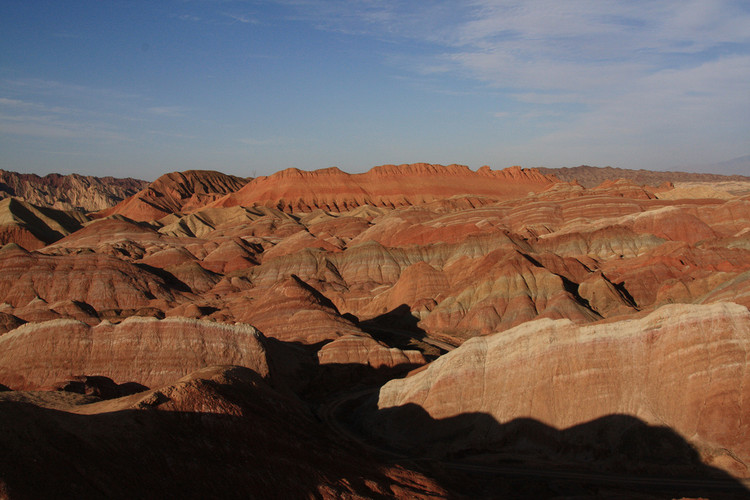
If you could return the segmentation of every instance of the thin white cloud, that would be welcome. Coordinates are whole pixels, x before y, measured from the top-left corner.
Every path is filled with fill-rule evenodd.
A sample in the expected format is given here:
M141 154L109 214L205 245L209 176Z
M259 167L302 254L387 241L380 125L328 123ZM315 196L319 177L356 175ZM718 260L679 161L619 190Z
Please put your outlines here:
M259 21L253 17L249 15L245 14L229 13L225 13L224 16L228 17L233 20L244 24L259 24Z
M6 98L0 98L0 108L20 109L33 110L47 113L66 114L77 112L73 108L58 106L49 106L42 103Z
M187 111L184 107L178 106L158 106L156 107L148 107L147 112L151 114L166 117L184 117Z
M33 115L9 115L0 113L0 134L5 134L19 136L27 136L39 138L87 140L127 141L131 139L123 134L112 129L107 124L101 123L80 122L61 119L55 116Z
M510 146L523 155L542 148L549 152L556 150L582 158L600 155L604 162L620 161L623 166L635 166L632 159L645 151L669 164L703 156L717 158L747 154L750 127L750 99L747 88L750 77L750 6L745 0L665 0L661 2L605 0L478 0L462 3L355 0L344 5L337 2L291 2L310 16L323 15L317 26L338 31L429 42L434 50L410 59L409 53L398 54L398 43L388 61L399 64L418 81L420 75L434 88L434 77L450 82L452 76L483 82L488 92L502 92L516 104L516 109L494 113L499 122L521 120L532 124L528 143ZM617 158L603 159L609 153Z
M152 106L147 99L115 89L86 86L65 82L36 78L0 79L0 133L15 136L58 139L113 141L131 141L143 135L144 125L134 127L134 123L145 124L158 118L183 118L189 110L180 106Z
M636 81L631 90L568 121L561 127L546 135L534 138L533 147L597 159L598 164L615 164L638 167L636 158L644 151L648 151L656 165L639 165L644 168L659 166L713 161L717 158L729 158L750 147L747 139L750 128L750 100L747 95L747 80L750 73L750 56L736 56L708 62L694 68L664 70Z
M11 90L15 93L22 93L27 95L46 96L54 96L55 98L72 99L83 99L90 100L94 98L101 99L116 100L121 101L125 100L142 99L141 95L125 92L116 88L99 87L95 87L60 81L40 78L19 78L17 79L7 78L0 81L0 90L5 89Z

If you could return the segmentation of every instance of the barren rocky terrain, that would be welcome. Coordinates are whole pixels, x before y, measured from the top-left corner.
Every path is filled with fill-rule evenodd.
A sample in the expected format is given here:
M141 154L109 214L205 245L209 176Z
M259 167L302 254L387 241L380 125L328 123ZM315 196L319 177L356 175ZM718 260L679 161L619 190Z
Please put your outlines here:
M50 174L42 177L34 174L21 174L0 169L0 199L11 197L37 205L65 210L95 211L111 207L147 187L148 182L130 178L119 179L111 177L100 178L91 176Z
M443 498L749 498L750 437L750 190L745 178L676 177L662 172L624 180L617 169L551 171L415 164L379 166L359 175L333 168L315 171L291 169L251 180L212 171L174 172L146 185L137 181L70 177L84 186L67 198L50 187L60 180L2 172L10 195L0 205L0 498L78 497Z
M638 183L656 187L664 183L700 182L705 183L728 182L750 182L750 177L739 175L724 175L708 173L700 173L676 171L656 171L644 169L635 170L612 167L594 167L583 165L576 167L550 168L539 167L539 171L545 174L554 175L565 181L576 181L586 187L594 187L607 180L624 179Z

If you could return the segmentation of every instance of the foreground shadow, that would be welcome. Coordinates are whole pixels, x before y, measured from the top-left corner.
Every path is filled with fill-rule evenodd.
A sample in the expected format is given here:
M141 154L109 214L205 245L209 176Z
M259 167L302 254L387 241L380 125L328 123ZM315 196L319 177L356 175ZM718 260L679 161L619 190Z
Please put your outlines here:
M445 419L434 419L420 406L413 404L384 409L377 409L377 396L372 396L348 413L348 423L378 448L395 452L425 465L430 472L443 478L445 487L476 498L553 498L571 496L586 498L626 498L631 494L638 498L702 498L750 499L750 490L726 472L703 463L699 454L686 440L668 427L652 426L632 416L615 414L560 430L530 418L521 418L502 423L486 413L465 413Z
M405 366L388 369L375 369L366 365L319 365L314 353L321 347L270 341L269 350L273 359L291 359L290 352L295 351L298 358L296 372L285 373L285 378L305 382L305 386L296 386L294 392L313 406L336 407L333 418L361 438L359 445L386 460L402 464L405 468L416 469L436 479L455 496L470 498L673 498L750 499L750 491L724 471L704 464L698 452L683 437L666 427L652 426L630 415L610 415L564 429L556 429L534 419L522 418L502 423L486 413L465 413L445 419L433 419L422 407L413 404L380 410L377 405L377 388L392 378L405 375L411 367ZM358 392L365 393L368 386L370 396L357 396ZM282 365L288 370L294 365L287 362Z
M401 482L365 454L345 444L339 444L299 401L276 392L258 375L245 368L234 367L229 375L230 382L203 380L142 393L127 398L97 403L96 413L88 415L46 408L21 400L23 393L5 393L0 399L0 498L22 499L53 498L261 498L277 499L316 498L389 498L390 485ZM420 492L407 485L405 491Z
M377 368L363 363L327 363L321 364L317 355L318 351L330 341L325 341L313 344L283 341L269 337L264 340L269 354L269 365L273 386L282 392L289 391L313 405L341 394L359 391L366 388L380 387L389 380L406 376L409 372L424 365L404 363L393 366L382 366Z

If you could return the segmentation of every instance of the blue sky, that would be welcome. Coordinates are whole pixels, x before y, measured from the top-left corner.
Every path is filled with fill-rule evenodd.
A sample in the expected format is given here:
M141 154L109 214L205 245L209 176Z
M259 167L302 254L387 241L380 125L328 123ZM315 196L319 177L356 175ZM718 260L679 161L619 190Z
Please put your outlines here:
M52 172L141 177L150 180L167 171L206 168L246 176L264 175L289 167L312 169L334 166L357 173L379 164L425 162L501 168L513 165L551 167L589 165L655 169L715 163L750 154L750 2L713 0L610 1L606 0L449 1L291 0L267 1L182 0L178 1L84 1L5 0L0 5L0 169L44 174Z

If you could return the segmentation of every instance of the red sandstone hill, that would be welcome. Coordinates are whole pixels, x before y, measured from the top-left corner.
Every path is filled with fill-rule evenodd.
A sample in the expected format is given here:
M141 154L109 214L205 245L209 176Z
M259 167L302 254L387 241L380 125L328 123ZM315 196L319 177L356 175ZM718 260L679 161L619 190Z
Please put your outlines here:
M0 198L13 197L36 205L64 210L98 211L111 207L147 186L146 181L129 178L123 178L83 176L76 174L65 175L55 174L49 174L43 177L33 174L23 174L0 169Z
M237 190L247 183L246 179L213 171L191 170L183 172L175 172L163 175L150 184L146 188L109 209L99 212L98 216L123 215L135 220L143 221L159 219L167 215L187 213L200 208L222 196Z
M485 166L474 172L465 166L457 165L442 166L420 163L408 165L387 165L376 167L363 174L348 174L335 167L310 172L293 168L282 171L267 177L256 178L239 191L217 201L213 206L251 206L260 205L278 208L287 212L310 212L317 209L339 212L348 211L364 205L393 208L424 204L459 195L474 195L499 200L519 198L531 192L541 191L558 181L554 177L544 175L533 169L529 170L516 167L495 171Z

